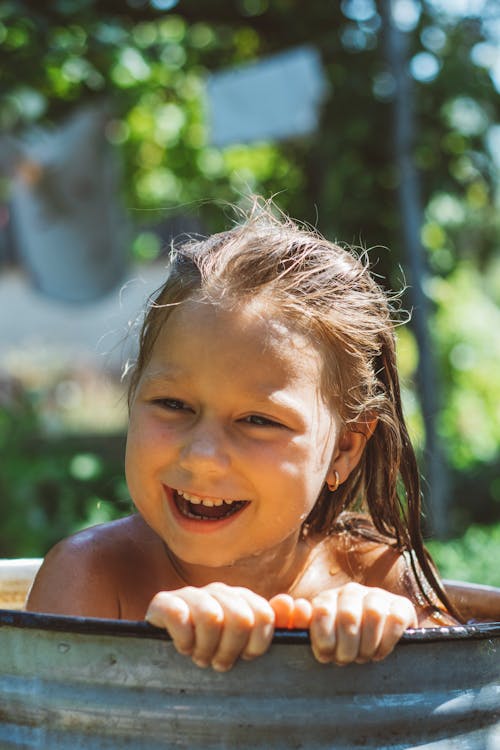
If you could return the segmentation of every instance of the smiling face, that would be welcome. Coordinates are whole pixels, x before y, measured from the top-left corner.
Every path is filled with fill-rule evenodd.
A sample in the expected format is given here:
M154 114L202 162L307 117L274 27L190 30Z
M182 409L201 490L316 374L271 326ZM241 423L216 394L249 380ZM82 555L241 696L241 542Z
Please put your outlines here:
M173 310L159 334L148 363L140 377L132 400L126 458L127 483L136 507L181 564L220 568L288 549L299 542L300 529L332 471L332 459L339 442L339 418L325 402L319 388L322 358L306 337L275 319L261 301L229 310L189 300Z

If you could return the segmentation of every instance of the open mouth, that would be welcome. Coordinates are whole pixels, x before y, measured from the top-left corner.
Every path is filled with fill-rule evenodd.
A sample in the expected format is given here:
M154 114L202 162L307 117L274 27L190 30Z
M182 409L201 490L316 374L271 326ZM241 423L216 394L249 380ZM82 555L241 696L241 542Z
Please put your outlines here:
M248 501L231 500L220 498L208 498L196 496L180 490L173 490L173 498L178 511L185 517L190 519L206 521L216 521L227 518L236 514L248 505Z

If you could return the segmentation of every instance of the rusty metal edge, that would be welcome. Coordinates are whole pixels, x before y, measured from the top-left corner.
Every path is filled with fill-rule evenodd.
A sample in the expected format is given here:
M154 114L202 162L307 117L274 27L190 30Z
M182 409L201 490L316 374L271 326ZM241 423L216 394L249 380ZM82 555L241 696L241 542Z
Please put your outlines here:
M7 626L20 628L84 634L110 635L118 637L129 637L171 640L165 631L142 621L136 621L105 619L36 613L16 610L0 609L0 627ZM479 622L477 623L451 627L410 629L404 633L400 642L403 645L434 642L438 641L477 640L500 637L500 622ZM287 630L277 629L274 635L273 644L310 644L309 632L305 630Z

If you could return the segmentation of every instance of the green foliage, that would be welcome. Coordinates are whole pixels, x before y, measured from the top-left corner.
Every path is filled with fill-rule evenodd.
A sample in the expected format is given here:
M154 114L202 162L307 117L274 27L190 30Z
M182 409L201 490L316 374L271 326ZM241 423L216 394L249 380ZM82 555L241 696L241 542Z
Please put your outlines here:
M496 291L491 283L494 277L499 275L500 267L498 260L493 260L488 264L487 275L481 275L471 261L462 261L446 279L435 277L429 286L433 298L437 305L434 324L445 388L444 407L441 417L441 434L447 450L449 462L458 469L467 469L477 463L490 463L498 458L500 442L500 380L494 375L500 360L500 338L494 334L500 330L500 288Z
M80 528L116 518L131 509L123 477L123 440L119 440L119 450L103 459L76 440L51 440L42 435L36 412L28 396L19 392L16 399L0 409L0 522L0 557L43 556L54 543Z
M441 574L445 578L484 584L500 587L500 524L492 526L472 525L461 538L457 538L446 542L430 541L427 545L436 563Z
M474 522L496 522L500 516L500 381L496 374L500 357L500 264L497 258L489 259L483 274L469 258L459 261L447 277L435 276L428 280L426 289L435 306L432 329L440 374L442 408L438 420L438 432L446 459L452 471L451 506L451 528L457 531ZM402 380L402 395L412 440L419 453L424 447L424 429L414 387L418 354L411 328L404 326L398 330L398 358Z
M225 223L216 204L237 201L249 191L277 195L280 206L298 218L320 226L325 233L359 245L360 240L392 248L392 255L378 251L380 272L397 284L400 215L397 194L400 176L391 154L394 84L385 59L384 30L376 4L311 2L305 11L299 0L215 0L208 5L192 0L174 3L166 14L146 3L63 0L43 9L35 0L11 0L0 7L0 35L3 56L0 128L17 132L25 126L55 123L85 101L107 100L112 113L106 135L122 152L128 204L141 223L156 222L178 211L198 214L211 231ZM421 171L427 209L422 236L433 273L446 275L461 257L490 257L497 243L496 173L491 164L488 142L491 129L500 118L500 102L489 73L487 24L471 19L459 24L427 2L405 32L415 89L416 116L420 125L414 158ZM323 110L319 134L279 144L238 144L221 150L210 146L204 92L207 74L301 44L314 44L320 51L331 91ZM436 75L420 77L415 62L422 53L435 62Z

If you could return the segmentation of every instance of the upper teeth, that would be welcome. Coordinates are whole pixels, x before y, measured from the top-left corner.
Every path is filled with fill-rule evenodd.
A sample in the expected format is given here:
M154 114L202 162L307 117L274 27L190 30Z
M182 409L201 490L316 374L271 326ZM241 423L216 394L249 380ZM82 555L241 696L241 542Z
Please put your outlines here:
M194 495L177 489L177 493L193 504L201 504L208 507L219 506L224 503L231 504L238 501L228 499L216 498L207 498Z

